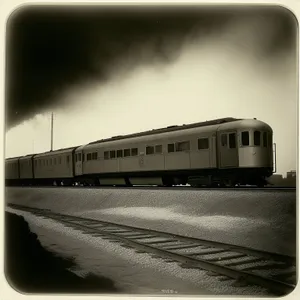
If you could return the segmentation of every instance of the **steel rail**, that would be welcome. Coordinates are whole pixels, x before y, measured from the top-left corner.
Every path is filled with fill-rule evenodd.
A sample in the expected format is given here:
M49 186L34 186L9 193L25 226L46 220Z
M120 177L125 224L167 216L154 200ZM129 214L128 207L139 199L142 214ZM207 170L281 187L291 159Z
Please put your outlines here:
M290 267L294 266L295 259L291 257L247 248L233 245L182 236L154 230L135 227L109 222L56 213L46 210L13 204L9 204L10 207L27 211L39 216L52 219L62 223L70 227L76 228L108 240L121 243L138 250L138 252L145 252L150 253L157 257L181 263L181 267L193 269L193 268L200 269L215 273L214 276L226 276L243 283L248 283L258 285L266 288L278 295L283 295L289 293L295 288L295 284L293 284L276 279L251 273L251 269L259 268L266 266L257 266L240 269L233 267L253 262L257 262L263 260L269 260L277 262L281 262L281 264L271 263L271 267L285 270L278 275L286 274L291 275L288 271ZM235 258L244 258L248 255L257 256L253 259L234 263L224 264L217 263L226 259L219 260L213 259L205 259L198 256L218 254L224 252L232 252L237 256L236 252L239 252L241 256ZM188 248L194 247L205 246L201 249L214 248L218 248L201 252L185 253L179 253L175 251L184 250L186 245ZM180 248L172 246L163 246L168 242L189 242ZM144 242L139 240L150 238L165 238L160 241L148 241ZM130 236L123 234L136 233ZM142 233L145 235L138 237ZM91 225L98 225L97 227Z

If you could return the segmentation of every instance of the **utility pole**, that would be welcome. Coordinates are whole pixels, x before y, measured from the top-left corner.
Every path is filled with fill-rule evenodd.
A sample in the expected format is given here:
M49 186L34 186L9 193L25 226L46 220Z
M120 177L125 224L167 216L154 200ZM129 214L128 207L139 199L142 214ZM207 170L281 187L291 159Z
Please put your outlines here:
M52 111L51 118L51 150L49 151L53 151L53 113Z

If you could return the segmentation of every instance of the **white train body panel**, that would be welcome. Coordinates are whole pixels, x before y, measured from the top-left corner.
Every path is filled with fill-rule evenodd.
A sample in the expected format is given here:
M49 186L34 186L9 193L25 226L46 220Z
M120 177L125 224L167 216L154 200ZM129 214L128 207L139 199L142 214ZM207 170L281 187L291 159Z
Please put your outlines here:
M236 137L237 149L236 153L238 160L237 164L235 163L236 167L243 168L261 168L266 167L273 168L273 153L272 147L273 143L272 138L273 132L270 126L263 122L256 120L240 120L242 121L231 122L233 123L222 124L219 129L219 133L226 132L236 132ZM249 142L244 145L243 142L243 133L248 133L248 138ZM258 137L255 142L255 132L260 133L256 136ZM236 163L236 159L231 158L231 163L234 163L233 159ZM221 148L219 151L219 155L223 154L222 153ZM219 165L220 168L224 167L223 165Z
M7 160L6 159L5 166L5 178L10 180L13 179L19 179L19 167L18 163L19 157L15 158L11 158Z
M83 147L84 158L83 167L83 174L95 174L139 172L154 171L179 170L206 168L216 168L216 156L215 137L218 126L209 126L205 127L195 128L190 129L145 136L106 142L95 144L89 144ZM189 149L181 151L168 152L168 144L184 142L189 140L190 144ZM198 149L198 138L208 138L210 147L207 149ZM161 147L161 153L147 154L147 146ZM124 157L124 154L127 149L137 149L137 154L133 156ZM115 157L107 159L104 156L107 151L115 151ZM87 160L87 154L97 153L97 159L91 159ZM122 150L123 157L117 157L117 150Z
M73 171L73 165L72 152L74 148L69 148L71 149L60 150L39 154L34 157L34 168L35 178L39 179L48 178L70 178L74 176Z
M32 158L33 155L28 155L30 156L27 156L20 158L19 162L20 168L20 179L33 179L34 177L33 173Z
M75 171L75 176L81 176L83 173L83 150L85 146L84 145L77 148L76 149L74 155L74 164L75 168L74 173Z

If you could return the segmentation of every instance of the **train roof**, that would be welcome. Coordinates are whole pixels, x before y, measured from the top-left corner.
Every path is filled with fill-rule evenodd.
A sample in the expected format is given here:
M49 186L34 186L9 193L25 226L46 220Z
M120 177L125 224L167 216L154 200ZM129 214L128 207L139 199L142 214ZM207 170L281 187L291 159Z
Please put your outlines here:
M19 157L14 157L6 158L5 161L12 161L20 159L22 156L17 156Z
M79 146L71 147L63 148L51 151L49 151L41 153L36 154L35 157L44 157L44 156L60 154L64 153L69 152L78 147Z
M87 145L90 145L100 143L125 139L129 138L138 137L156 134L175 131L193 128L202 127L221 124L242 120L243 119L231 118L233 117L228 117L226 118L216 119L208 121L189 124L178 125L174 125L163 128L155 129L150 130L138 133L130 134L126 135L122 135L111 137L112 138L103 139L91 142Z
M21 156L15 157L6 158L5 160L8 161L10 160L23 159L29 158L33 156L37 156L50 154L54 154L59 153L70 150L76 148L80 147L78 146L74 146L70 147L62 148L50 151L43 152L39 153L29 154Z

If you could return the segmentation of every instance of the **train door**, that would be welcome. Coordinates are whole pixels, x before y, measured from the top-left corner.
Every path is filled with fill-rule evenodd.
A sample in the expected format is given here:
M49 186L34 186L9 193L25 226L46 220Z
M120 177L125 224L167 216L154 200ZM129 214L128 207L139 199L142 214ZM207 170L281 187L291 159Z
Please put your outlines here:
M83 173L83 166L84 156L83 151L77 151L75 154L75 175L78 176L82 175Z
M220 131L218 135L218 148L219 168L231 168L238 167L238 163L239 163L238 159L237 136L237 132L235 131Z

